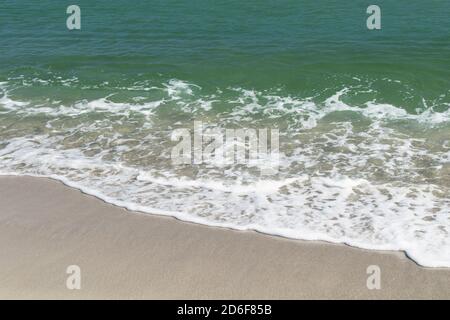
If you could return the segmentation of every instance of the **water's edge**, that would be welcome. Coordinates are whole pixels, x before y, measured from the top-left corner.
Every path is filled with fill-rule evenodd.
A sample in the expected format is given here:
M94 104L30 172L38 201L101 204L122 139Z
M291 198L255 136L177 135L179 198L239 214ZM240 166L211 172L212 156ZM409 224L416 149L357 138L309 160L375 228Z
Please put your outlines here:
M330 245L342 245L363 250L372 251L376 251L392 253L396 252L404 254L404 256L421 268L428 269L450 269L450 266L442 265L431 266L420 262L420 258L416 258L412 256L405 250L401 248L397 248L386 246L372 247L352 241L343 241L332 238L326 235L318 237L310 237L306 236L301 238L289 236L286 232L271 230L258 226L251 226L243 227L226 223L215 223L199 217L194 217L188 214L179 212L170 212L161 210L154 208L149 208L118 200L103 195L95 190L84 187L65 178L60 176L52 176L25 174L10 172L0 172L0 177L26 177L44 179L49 179L63 184L64 186L75 189L86 195L91 196L107 204L122 208L133 214L135 214L170 217L185 223L192 223L208 227L227 229L235 231L250 232L257 232L269 236L279 237L284 239L293 240L321 242Z

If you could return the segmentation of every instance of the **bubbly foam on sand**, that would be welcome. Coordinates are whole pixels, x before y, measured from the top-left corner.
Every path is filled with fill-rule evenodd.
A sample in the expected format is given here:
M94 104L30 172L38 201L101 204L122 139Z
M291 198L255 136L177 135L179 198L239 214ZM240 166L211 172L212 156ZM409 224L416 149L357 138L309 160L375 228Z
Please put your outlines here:
M342 99L352 88L344 87L319 103L311 97L301 98L238 88L223 88L212 94L204 94L199 86L174 79L160 85L137 84L126 89L131 91L155 93L153 98L135 96L134 103L113 101L113 97L78 101L68 105L55 101L14 101L13 92L6 82L0 84L0 173L51 177L110 202L133 210L174 216L188 221L243 230L251 229L292 238L338 242L369 249L403 250L421 265L435 267L450 267L450 179L449 110L438 112L428 109L416 115L396 106L370 101L354 107ZM239 164L224 166L195 165L173 166L170 159L170 151L174 144L169 138L173 128L191 128L194 119L200 119L210 127L278 128L280 132L280 166L277 174L262 177L257 169Z

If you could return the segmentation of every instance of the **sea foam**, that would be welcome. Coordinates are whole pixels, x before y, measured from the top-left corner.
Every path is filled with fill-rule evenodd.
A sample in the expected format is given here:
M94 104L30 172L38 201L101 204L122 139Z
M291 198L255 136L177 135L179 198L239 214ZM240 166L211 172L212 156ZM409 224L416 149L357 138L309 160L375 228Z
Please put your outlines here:
M187 221L242 230L254 230L296 239L321 240L380 250L401 250L421 265L433 267L450 267L450 202L449 193L450 177L448 137L449 129L449 111L438 112L428 109L419 114L410 114L403 108L371 100L356 106L343 100L352 88L343 87L322 101L309 97L303 98L240 88L222 88L213 93L203 94L201 86L173 79L159 85L140 83L132 87L132 92L155 94L129 102L115 101L113 95L97 99L79 100L73 103L22 101L17 98L7 82L0 83L0 173L54 178L113 204L147 213L169 215ZM194 118L200 119L211 127L255 127L274 127L280 130L280 169L274 176L261 176L250 167L240 164L219 167L204 165L173 166L170 161L171 133L174 128L190 127Z

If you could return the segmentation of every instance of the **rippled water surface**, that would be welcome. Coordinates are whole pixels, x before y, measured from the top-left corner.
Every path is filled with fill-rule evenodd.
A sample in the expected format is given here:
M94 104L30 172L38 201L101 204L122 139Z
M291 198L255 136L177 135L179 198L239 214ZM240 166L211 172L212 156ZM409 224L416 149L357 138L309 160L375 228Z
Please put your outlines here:
M422 1L382 1L382 30L366 30L366 2L345 3L338 1L144 1L131 4L127 1L78 1L82 15L82 30L68 31L65 25L65 4L54 1L7 1L0 3L0 173L53 177L116 204L145 212L173 215L185 220L240 229L250 229L300 239L319 239L371 249L405 250L410 257L424 266L450 266L450 36L449 3L441 1L432 6ZM278 172L263 176L256 166L237 164L215 165L174 165L171 160L172 132L179 128L193 129L194 121L202 121L206 128L232 129L245 128L279 130L280 157Z

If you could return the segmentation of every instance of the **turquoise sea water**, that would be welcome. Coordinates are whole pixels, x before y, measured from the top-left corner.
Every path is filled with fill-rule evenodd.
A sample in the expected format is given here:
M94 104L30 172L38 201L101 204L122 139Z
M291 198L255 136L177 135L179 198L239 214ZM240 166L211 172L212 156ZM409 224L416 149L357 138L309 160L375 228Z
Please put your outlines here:
M369 31L366 26L367 1L135 1L4 1L0 2L0 172L4 174L23 174L52 177L116 204L147 212L173 215L185 220L240 229L253 229L294 238L328 240L366 248L403 250L418 263L428 266L450 266L450 5L447 1L377 1L382 11L382 30ZM280 134L280 167L276 174L264 177L254 167L236 164L222 166L200 165L173 166L170 156L174 143L170 138L174 128L193 128L194 121L201 121L209 128L258 128L278 129ZM81 9L81 30L66 29L66 7L76 3Z

